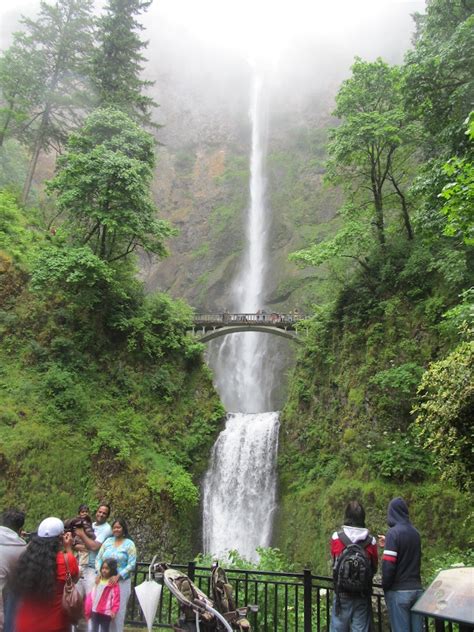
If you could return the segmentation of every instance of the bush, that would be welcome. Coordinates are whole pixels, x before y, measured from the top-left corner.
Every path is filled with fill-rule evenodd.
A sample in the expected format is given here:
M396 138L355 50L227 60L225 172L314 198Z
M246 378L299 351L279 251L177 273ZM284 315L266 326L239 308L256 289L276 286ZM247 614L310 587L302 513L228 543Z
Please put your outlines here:
M36 261L31 280L31 287L33 291L46 295L62 293L77 304L88 308L100 302L103 298L105 288L114 282L114 270L87 248L59 247L52 246L44 249Z
M442 479L451 481L463 487L469 488L472 484L473 460L472 461L473 448L474 390L473 370L474 366L474 342L463 342L443 360L431 364L423 376L418 391L419 399L413 410L417 415L414 427L420 443L426 449L433 453L435 463L440 470Z
M399 392L404 395L409 396L414 394L415 390L419 383L424 370L424 368L413 362L410 362L381 371L376 374L370 379L370 383L375 385L382 390L394 390Z
M427 454L414 444L413 437L399 433L391 433L387 438L384 446L368 453L369 462L374 472L386 479L397 481L401 483L411 481L419 481L428 475L430 470L431 460Z
M186 331L192 327L192 309L183 301L171 299L168 295L161 293L155 293L146 297L143 303L136 313L129 317L119 317L115 323L115 327L126 334L129 350L134 353L143 354L150 359L158 359L169 353L178 351L184 353L185 357L193 359L199 356L202 350L202 345L197 344L188 337Z

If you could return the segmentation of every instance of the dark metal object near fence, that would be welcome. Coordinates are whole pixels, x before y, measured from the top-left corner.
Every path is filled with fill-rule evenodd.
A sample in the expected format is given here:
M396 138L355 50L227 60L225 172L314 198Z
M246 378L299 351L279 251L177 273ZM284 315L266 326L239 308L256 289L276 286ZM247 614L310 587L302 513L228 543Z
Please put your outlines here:
M249 618L253 632L328 632L333 598L332 578L314 575L307 568L301 573L289 573L265 571L226 569L228 580L233 586L237 607L254 604L258 606L258 612L249 612ZM157 630L164 629L172 629L179 616L179 608L176 600L166 588L162 594L162 598L154 626ZM390 632L382 589L379 584L374 584L372 601L374 625L374 632ZM195 562L190 562L186 565L173 563L173 567L185 573L205 594L210 594L210 571L208 567L197 566ZM129 604L126 623L131 626L146 627L133 588ZM425 619L426 632L465 632L458 625L438 619ZM148 572L148 564L138 563L132 581L133 586L144 581Z

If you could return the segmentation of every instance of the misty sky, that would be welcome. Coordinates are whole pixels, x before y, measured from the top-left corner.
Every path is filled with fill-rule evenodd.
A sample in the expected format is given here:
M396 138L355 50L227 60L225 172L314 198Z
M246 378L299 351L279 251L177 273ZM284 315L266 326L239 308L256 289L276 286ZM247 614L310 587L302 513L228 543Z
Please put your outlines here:
M349 75L351 63L356 55L369 60L381 56L390 63L400 63L409 44L413 30L412 12L424 10L423 0L155 0L140 20L145 27L142 37L148 41L146 76L156 82L152 94L161 105L154 118L159 122L187 134L192 132L182 126L182 116L197 126L212 123L208 113L215 111L232 113L246 111L249 88L249 68L256 63L271 71L274 110L297 112L321 91L334 93L341 80ZM12 32L18 29L20 16L34 17L39 8L39 0L2 0L0 8L0 48L10 45ZM96 0L96 7L101 7L106 0Z
M263 57L267 59L280 55L303 39L323 37L339 37L342 33L351 32L368 21L378 21L395 7L406 7L406 13L423 7L424 3L411 0L342 0L330 2L319 0L155 0L143 20L148 28L148 34L159 23L181 27L192 36L221 50L233 50L245 56ZM39 0L2 0L0 11L1 26L0 35L0 44L2 48L9 43L11 32L18 27L18 19L21 14L32 16L38 11ZM102 5L102 0L97 0L97 6Z

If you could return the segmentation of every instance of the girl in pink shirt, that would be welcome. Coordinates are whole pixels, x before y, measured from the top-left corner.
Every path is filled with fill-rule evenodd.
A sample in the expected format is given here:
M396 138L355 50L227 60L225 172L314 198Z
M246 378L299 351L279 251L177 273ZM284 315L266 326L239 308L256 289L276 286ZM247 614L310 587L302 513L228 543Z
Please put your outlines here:
M115 617L120 607L120 590L117 583L110 585L108 580L117 573L117 561L109 558L104 560L101 567L100 574L92 591L86 596L85 609L86 617L92 621L92 632L109 632L109 627L111 622Z

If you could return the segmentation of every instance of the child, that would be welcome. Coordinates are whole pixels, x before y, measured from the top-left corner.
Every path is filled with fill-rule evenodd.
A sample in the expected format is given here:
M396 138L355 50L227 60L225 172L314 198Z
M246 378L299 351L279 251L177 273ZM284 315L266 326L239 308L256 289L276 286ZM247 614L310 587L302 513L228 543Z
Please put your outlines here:
M85 504L81 504L78 509L78 514L76 517L66 520L64 524L66 531L71 531L73 538L73 547L82 573L82 569L88 566L89 556L89 551L85 548L81 539L75 532L75 529L79 527L83 529L85 533L90 539L95 540L96 538L92 525L92 521L89 512L89 507Z
M115 617L120 607L120 589L118 584L109 585L109 579L113 576L117 574L117 563L115 559L108 558L103 561L100 572L100 579L91 592L86 596L85 607L86 618L92 620L92 632L109 632L109 627L111 622Z

